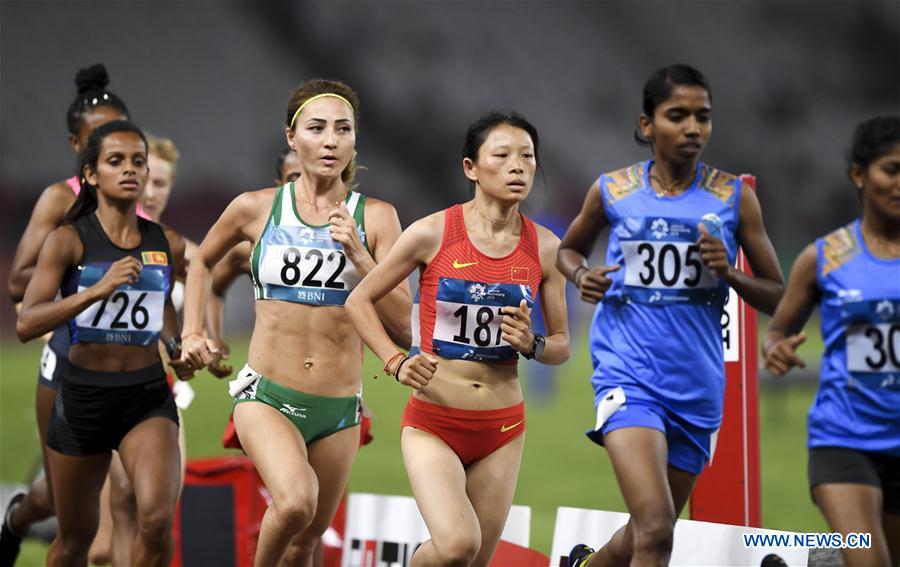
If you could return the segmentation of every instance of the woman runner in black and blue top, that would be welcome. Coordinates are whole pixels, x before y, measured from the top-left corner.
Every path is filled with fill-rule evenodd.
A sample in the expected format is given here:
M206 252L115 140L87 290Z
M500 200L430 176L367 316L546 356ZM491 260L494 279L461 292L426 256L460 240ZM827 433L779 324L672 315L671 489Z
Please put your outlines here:
M47 434L52 490L60 528L46 558L49 566L86 565L88 550L97 529L99 496L109 466L111 450L118 450L135 490L138 513L138 532L132 554L132 565L164 565L169 562L172 521L180 482L180 457L178 447L178 419L156 343L161 339L169 345L173 369L184 379L192 374L180 360L174 339L178 334L177 318L171 302L171 275L183 263L183 240L156 224L136 216L137 200L148 178L147 143L140 129L127 121L113 121L93 131L80 158L83 188L64 225L50 233L25 294L17 325L18 338L27 342L67 321L72 342ZM59 291L63 299L53 300Z

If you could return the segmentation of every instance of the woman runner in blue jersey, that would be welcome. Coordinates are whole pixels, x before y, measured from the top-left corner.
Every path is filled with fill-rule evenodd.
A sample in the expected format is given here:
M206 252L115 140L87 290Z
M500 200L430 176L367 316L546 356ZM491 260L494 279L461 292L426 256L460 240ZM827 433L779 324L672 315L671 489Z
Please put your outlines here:
M818 302L824 346L819 391L809 413L809 481L812 496L833 532L872 534L870 549L842 549L844 565L900 565L900 116L876 117L857 126L848 155L850 179L857 187L862 204L862 217L818 240L804 250L794 264L787 289L767 331L764 349L766 368L780 377L796 366L806 366L794 351L807 338L801 330Z
M302 162L300 178L284 186L243 193L233 200L207 234L189 268L185 300L184 357L197 367L210 364L219 353L216 344L204 335L203 314L212 267L242 240L252 242L251 278L254 285L256 318L246 365L232 383L234 423L242 446L253 462L273 499L263 519L255 559L256 566L308 565L318 541L330 523L345 488L360 441L362 343L344 310L344 301L356 284L382 260L402 230L394 206L352 190L359 105L358 97L350 87L337 81L314 80L301 84L290 97L285 121L287 141ZM392 315L398 329L408 328L411 300L408 288L403 284L388 294L378 308Z
M597 425L587 436L607 449L631 519L597 552L583 544L573 548L569 564L574 567L629 564L666 565L672 549L674 525L702 469L714 452L715 436L721 422L725 380L721 327L722 309L731 286L754 308L771 314L783 291L782 275L762 221L758 199L736 177L698 161L712 130L711 90L702 73L686 65L674 65L655 72L645 85L637 140L651 146L654 158L602 176L590 187L582 209L563 238L557 261L562 273L579 288L583 300L597 304L590 335ZM610 227L606 266L589 267L586 261L602 230ZM738 248L743 247L755 275L745 274L734 267Z

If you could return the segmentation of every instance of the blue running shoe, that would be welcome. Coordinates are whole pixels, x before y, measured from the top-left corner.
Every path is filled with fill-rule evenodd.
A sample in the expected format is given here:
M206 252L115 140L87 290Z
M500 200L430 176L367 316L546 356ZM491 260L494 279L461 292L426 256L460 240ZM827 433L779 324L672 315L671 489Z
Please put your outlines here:
M568 567L584 567L596 551L594 549L584 544L578 544L573 547L568 556Z

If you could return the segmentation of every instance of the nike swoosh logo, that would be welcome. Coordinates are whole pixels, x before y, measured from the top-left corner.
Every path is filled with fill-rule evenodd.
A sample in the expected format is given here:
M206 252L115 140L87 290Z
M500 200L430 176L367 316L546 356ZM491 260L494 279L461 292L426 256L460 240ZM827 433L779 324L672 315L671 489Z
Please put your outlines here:
M453 264L453 268L459 269L475 265L479 263L478 261L475 262L461 263L457 260L454 260Z
M500 429L501 433L504 433L516 427L522 423L521 419L520 421L514 424L508 426L504 425L502 425Z

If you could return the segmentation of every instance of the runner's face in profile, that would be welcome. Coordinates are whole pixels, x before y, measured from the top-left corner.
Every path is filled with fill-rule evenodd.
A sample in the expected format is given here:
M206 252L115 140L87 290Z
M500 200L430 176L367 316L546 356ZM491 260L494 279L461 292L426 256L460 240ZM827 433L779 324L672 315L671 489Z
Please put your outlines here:
M326 97L310 102L298 116L294 129L288 131L289 143L292 143L297 157L301 163L304 172L317 177L328 178L340 176L349 163L355 150L355 123L352 109L343 101L334 97Z
M477 161L473 163L469 158L464 159L463 165L466 176L477 184L485 194L498 200L519 202L525 199L531 191L537 165L533 141L525 130L508 124L501 124L492 129L478 150Z
M116 132L108 135L102 140L96 171L86 168L84 174L87 180L103 194L112 200L137 201L146 185L148 175L147 152L143 141L140 136L132 132Z
M854 165L852 173L853 180L861 189L863 200L867 207L871 207L892 221L900 223L900 144L896 144L890 151L871 162L864 172L860 172L858 167Z
M652 122L643 118L641 124L644 136L652 141L657 158L676 164L692 163L697 161L709 139L712 128L712 110L708 92L702 87L698 86L676 85L673 90L671 96L655 109Z
M295 152L291 152L286 155L281 170L281 177L278 181L279 186L287 183L295 181L300 177L302 164Z
M148 157L149 174L146 186L140 200L142 208L157 223L167 206L173 184L173 168L170 162L151 152Z

